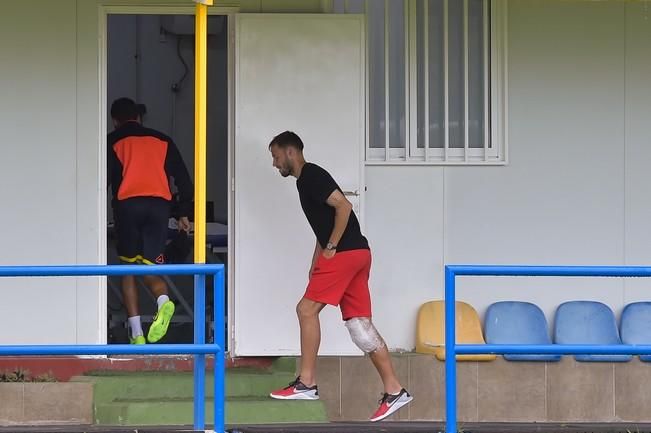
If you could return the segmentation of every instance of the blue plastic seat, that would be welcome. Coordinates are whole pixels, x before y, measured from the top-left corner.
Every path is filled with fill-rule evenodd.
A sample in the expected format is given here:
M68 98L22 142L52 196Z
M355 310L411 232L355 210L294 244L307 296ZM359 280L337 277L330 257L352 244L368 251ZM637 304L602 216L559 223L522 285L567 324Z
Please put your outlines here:
M558 344L570 344L615 345L622 344L613 312L608 306L602 303L593 301L570 301L560 305L556 312L554 331L554 341ZM628 362L633 357L629 355L574 355L577 361Z
M486 343L491 344L551 344L547 321L541 309L533 303L517 301L501 301L488 306L485 316L485 327ZM504 359L511 361L560 361L561 355L534 355L505 354Z
M621 339L624 344L637 345L651 345L651 302L636 302L627 305L622 312L621 321ZM647 362L651 362L651 355L640 355L641 360Z

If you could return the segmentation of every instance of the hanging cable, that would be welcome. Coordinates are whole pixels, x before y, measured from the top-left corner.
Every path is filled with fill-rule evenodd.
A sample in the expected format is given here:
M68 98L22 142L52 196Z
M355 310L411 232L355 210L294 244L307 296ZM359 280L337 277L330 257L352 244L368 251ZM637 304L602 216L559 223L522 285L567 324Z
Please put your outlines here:
M182 64L184 68L184 72L181 78L177 82L172 85L172 91L177 92L181 90L183 83L187 77L189 72L189 68L185 60L182 55L181 48L181 44L183 39L180 35L176 35L177 39L177 55Z

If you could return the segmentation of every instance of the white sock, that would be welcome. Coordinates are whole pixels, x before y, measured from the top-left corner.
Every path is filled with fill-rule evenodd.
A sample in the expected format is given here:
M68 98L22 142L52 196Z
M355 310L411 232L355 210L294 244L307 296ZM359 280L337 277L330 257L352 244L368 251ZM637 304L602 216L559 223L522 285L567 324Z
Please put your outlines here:
M165 302L169 301L169 299L168 295L161 295L157 298L157 303L159 311L160 309Z
M143 332L141 324L141 320L140 316L131 316L133 317L128 317L128 322L131 332L131 338L135 338L137 336L142 336Z

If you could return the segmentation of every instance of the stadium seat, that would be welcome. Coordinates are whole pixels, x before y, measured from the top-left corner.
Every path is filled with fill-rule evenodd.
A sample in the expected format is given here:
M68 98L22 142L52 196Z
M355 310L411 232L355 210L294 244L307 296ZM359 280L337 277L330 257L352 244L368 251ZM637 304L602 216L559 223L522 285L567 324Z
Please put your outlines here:
M515 301L494 302L487 310L485 316L485 328L486 343L491 344L551 344L547 321L541 309L532 303ZM504 359L511 361L560 361L561 355L536 355L504 354Z
M416 352L421 353L434 354L438 360L445 360L444 335L445 310L444 301L431 301L422 305L419 309L417 321ZM478 315L473 307L464 302L456 301L456 344L485 344ZM493 361L497 356L490 354L484 355L457 355L456 359L460 361Z
M603 345L613 345L622 344L613 312L608 306L602 303L593 301L570 301L562 304L557 308L554 329L554 341L558 344L580 344ZM628 355L574 355L577 361L627 362L633 357Z
M635 302L627 305L622 312L620 328L622 343L633 345L651 345L651 302ZM651 355L640 355L641 360L647 362L651 362Z

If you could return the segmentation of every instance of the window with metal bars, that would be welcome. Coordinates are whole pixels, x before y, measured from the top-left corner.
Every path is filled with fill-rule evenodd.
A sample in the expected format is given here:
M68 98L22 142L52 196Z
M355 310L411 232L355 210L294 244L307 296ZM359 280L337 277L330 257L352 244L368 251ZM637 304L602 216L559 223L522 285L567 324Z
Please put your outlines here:
M501 164L507 161L506 108L506 2L502 0L333 0L334 13L365 13L367 21L368 77L368 118L366 160L367 164Z

